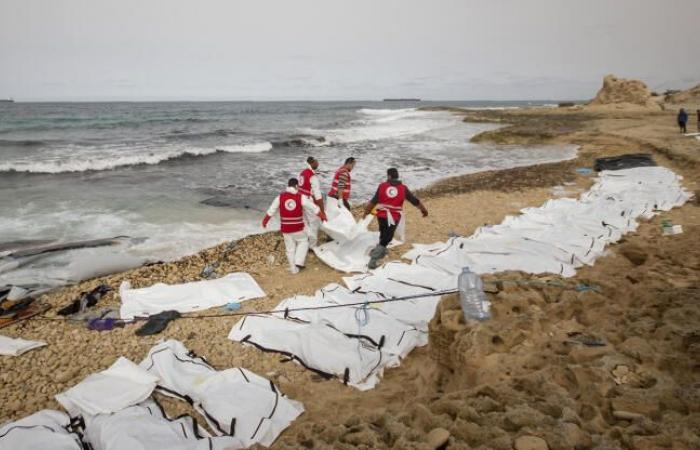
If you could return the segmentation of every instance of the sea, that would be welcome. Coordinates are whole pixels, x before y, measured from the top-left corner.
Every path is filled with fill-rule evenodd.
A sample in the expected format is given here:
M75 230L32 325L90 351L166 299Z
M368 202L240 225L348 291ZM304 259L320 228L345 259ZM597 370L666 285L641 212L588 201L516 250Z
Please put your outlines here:
M421 110L426 106L455 106L469 108L517 108L540 105L544 102L210 102L0 103L0 244L21 240L74 241L121 236L117 246L50 253L19 264L0 250L0 284L59 285L86 277L85 267L115 269L104 261L119 260L121 265L137 265L150 261L171 261L213 245L263 231L260 224L266 208L290 177L298 176L310 154L319 160L322 189L327 192L335 170L349 156L356 157L351 204L361 204L369 199L389 167L397 167L404 182L414 191L444 177L494 169L516 167L573 158L577 152L574 146L511 146L469 143L473 135L498 126L492 124L466 123L450 112Z

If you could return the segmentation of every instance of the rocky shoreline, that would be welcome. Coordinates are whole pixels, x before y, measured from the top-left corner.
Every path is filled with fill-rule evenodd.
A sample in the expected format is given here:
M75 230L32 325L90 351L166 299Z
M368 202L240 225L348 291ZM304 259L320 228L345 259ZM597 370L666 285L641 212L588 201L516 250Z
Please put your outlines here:
M389 370L377 389L362 393L332 381L324 381L298 366L225 339L236 318L177 320L161 335L143 338L134 336L135 325L106 332L91 331L68 322L29 320L2 330L6 335L47 341L49 345L18 358L0 358L0 421L15 419L43 408L57 408L53 396L123 356L139 362L161 338L176 338L219 368L242 366L274 380L289 397L302 401L307 410L278 440L272 448L444 448L542 448L559 449L582 448L698 448L700 444L700 356L697 338L700 334L700 308L696 285L700 275L700 245L694 237L700 229L700 210L694 202L646 223L598 262L563 282L570 287L583 282L601 287L601 292L577 292L571 289L537 287L537 283L551 279L515 273L499 274L499 278L523 282L497 285L492 291L494 320L474 327L464 324L454 298L445 298L431 326L431 344L412 353L400 368ZM697 192L700 178L697 144L676 136L672 112L616 111L586 111L575 107L494 111L453 111L469 121L492 121L509 125L477 136L473 140L510 144L560 143L581 146L574 160L452 177L420 190L432 214L423 221L414 210L407 211L410 242L443 241L450 232L467 235L483 223L495 223L527 206L537 206L555 194L552 188L558 185L573 195L588 188L591 176L575 172L578 167L590 167L596 157L639 152L651 152L658 162L685 176L686 188ZM63 288L40 298L51 307L48 317L86 291L104 283L115 289L101 300L100 306L118 305L118 285L128 279L134 287L199 280L204 266L219 260L218 275L243 270L254 276L268 295L265 299L243 303L242 311L263 310L296 293L310 293L341 276L311 257L306 271L295 278L284 271L284 246L278 233L267 233L243 238L229 252L227 242L174 262L148 266ZM659 235L659 222L663 218L684 225L684 234L670 238ZM191 412L183 402L162 399L167 413ZM572 333L608 344L598 347L570 342ZM405 247L391 251L390 258L399 258Z

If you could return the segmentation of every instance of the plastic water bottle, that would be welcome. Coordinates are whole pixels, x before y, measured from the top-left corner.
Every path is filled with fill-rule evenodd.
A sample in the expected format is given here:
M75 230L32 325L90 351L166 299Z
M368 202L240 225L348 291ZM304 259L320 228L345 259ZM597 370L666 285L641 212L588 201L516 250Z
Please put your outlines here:
M464 267L458 279L458 286L460 294L460 304L465 317L465 321L475 320L482 321L490 319L490 304L483 290L483 284L479 275L471 271L468 267Z

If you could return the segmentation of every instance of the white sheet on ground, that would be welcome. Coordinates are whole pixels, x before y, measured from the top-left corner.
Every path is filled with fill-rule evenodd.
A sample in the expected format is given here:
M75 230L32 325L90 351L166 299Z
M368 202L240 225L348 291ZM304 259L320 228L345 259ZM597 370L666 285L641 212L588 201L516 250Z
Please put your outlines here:
M239 272L230 274L217 279L170 285L159 283L149 287L137 289L132 289L127 281L120 286L120 295L122 303L120 310L121 317L125 319L131 319L135 317L152 315L167 310L175 310L181 312L189 312L198 311L233 302L239 302L266 296L253 277L246 273Z
M361 274L350 277L344 277L343 280L350 290L364 292L373 292L380 293L385 297L400 297L455 289L457 285L457 276L433 269L421 266L402 263L394 260L367 274Z
M164 393L191 400L196 408L200 411L217 434L236 437L246 447L256 444L271 445L280 433L304 411L303 404L285 397L272 382L245 369L235 368L219 371L211 367L203 358L197 357L188 352L181 342L172 339L154 346L140 364L141 368L160 379L158 386Z
M120 357L114 364L104 371L90 375L73 387L55 397L58 402L65 408L72 417L83 415L84 417L99 414L108 414L141 402L148 398L155 387L158 377L149 373L124 357Z
M12 338L0 335L0 355L7 356L18 356L31 350L47 345L45 342L27 340L19 338Z
M379 232L363 232L351 240L343 241L333 241L322 244L313 249L314 252L319 259L329 266L337 270L348 273L359 272L363 272L367 270L367 265L369 261L369 253L373 247L377 245L379 237Z
M378 346L387 354L397 357L394 363L388 363L387 368L399 364L398 358L402 358L408 355L415 347L426 345L428 341L428 335L426 330L420 330L413 326L400 321L381 310L370 305L366 309L361 306L343 307L332 307L339 305L317 294L315 297L297 296L284 300L276 306L275 310L288 310L288 314L276 312L275 316L313 323L328 324L337 330L350 337L357 336L369 339ZM306 308L302 310L294 309Z
M68 431L70 420L69 416L65 413L53 410L42 410L36 413L13 422L9 422L0 426L0 450L83 450L79 434Z
M573 276L578 268L585 264L590 265L604 252L605 245L616 242L625 234L636 230L639 218L651 218L660 211L667 211L684 203L692 196L682 188L681 178L671 171L662 167L641 167L630 169L601 172L595 184L578 199L565 198L550 200L540 207L523 209L521 215L508 217L499 225L479 228L471 237L450 239L442 245L416 246L403 256L418 265L456 275L466 266L478 273L491 273L509 270L518 270L531 273L555 273L565 277Z
M436 307L439 301L439 297L427 297L418 299L385 302L371 304L372 308L378 309L400 321L409 325L421 331L428 332L428 322L432 319ZM378 293L367 293L353 292L343 286L336 284L330 284L320 291L325 299L334 303L341 304L355 303L368 301L387 300L384 296Z
M150 399L142 403L126 408L113 414L97 415L86 420L85 440L89 443L94 450L149 450L161 448L171 450L216 450L245 448L245 444L241 440L234 437L212 437L189 416L182 416L171 421L163 412L160 406Z
M424 332L435 312L440 293L456 288L458 275L466 265L479 273L519 270L531 273L555 273L566 277L574 275L578 267L592 264L604 251L606 245L617 241L626 233L636 230L638 218L650 218L659 211L681 205L691 197L681 186L680 177L660 166L601 172L595 185L578 199L562 198L550 200L540 207L523 209L521 215L506 218L500 225L479 228L471 237L454 237L443 243L416 246L404 256L412 260L412 264L391 262L371 272L343 278L348 289L336 284L326 286L311 297L297 297L283 301L277 308L286 310L287 319L271 316L248 316L236 324L229 335L230 339L254 345L261 349L286 354L312 370L348 379L349 384L367 390L377 383L383 368L397 363L396 355L380 350L372 343L387 330L402 329L397 321ZM369 251L377 242L376 234L365 232L348 241L324 244L316 252L322 260L336 269L349 272L365 270ZM357 319L364 319L364 310L355 306L327 310L288 311L293 308L356 303L425 294L429 297L381 303L372 306L368 313L370 325L363 329ZM404 356L406 351L397 342L391 350ZM365 333L371 340L348 337ZM377 319L382 316L374 308L391 319ZM394 334L388 342L397 341ZM292 318L310 323L299 323Z
M379 233L366 230L375 216L370 215L356 224L356 232L347 234L355 236L350 239L346 239L336 240L322 244L313 249L315 255L326 264L335 269L343 272L350 273L365 272L370 258L369 253L379 242ZM402 241L394 239L388 247L393 247L402 244Z
M371 219L356 222L351 212L341 204L339 200L332 198L328 198L325 207L326 211L327 221L321 223L321 229L334 240L343 242L354 239L357 235L366 231Z
M385 354L367 340L350 338L328 325L316 323L301 323L283 319L269 315L253 315L245 317L234 326L229 334L229 339L256 346L262 350L285 354L306 367L328 376L334 376L361 390L372 389L378 382L385 367L396 359Z

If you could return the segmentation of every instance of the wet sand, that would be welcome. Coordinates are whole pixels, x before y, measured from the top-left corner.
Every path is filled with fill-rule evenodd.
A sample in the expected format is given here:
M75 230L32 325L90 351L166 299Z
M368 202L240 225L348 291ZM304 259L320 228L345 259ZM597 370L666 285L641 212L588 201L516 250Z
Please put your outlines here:
M242 366L274 380L289 397L302 401L307 410L277 441L272 448L435 448L437 440L449 435L446 448L541 448L543 440L550 449L593 448L700 448L700 308L698 291L700 276L700 210L696 200L644 223L620 243L608 248L609 254L557 287L542 284L558 278L505 273L487 277L494 313L492 321L473 326L464 324L455 298L445 298L431 326L430 345L412 352L400 368L388 370L377 389L363 393L331 380L326 382L295 364L280 362L281 358L225 339L236 318L183 319L173 323L160 335L144 338L133 335L138 324L100 334L65 322L30 320L1 330L3 335L48 341L49 345L17 358L0 357L0 421L19 418L42 408L58 408L53 396L112 363L120 355L140 362L151 346L163 338L176 338L220 369ZM590 187L591 177L576 173L576 167L590 167L595 157L650 151L659 163L684 176L686 189L698 192L700 179L700 141L678 136L673 112L599 111L560 109L454 112L468 120L513 124L476 136L474 140L508 144L571 143L581 145L576 160L449 178L419 192L432 214L425 220L409 205L407 229L409 243L443 241L452 233L468 235L484 223L497 223L526 206L537 206L563 190L573 197ZM282 240L278 234L271 233L244 238L220 263L218 274L245 270L255 277L269 297L244 303L242 311L263 310L296 293L310 293L342 276L310 256L306 270L296 277L287 273ZM197 280L203 267L222 256L226 243L179 261L142 268L64 288L41 299L52 306L49 316L85 291L105 282L117 290L120 282L129 279L135 287ZM683 225L683 235L661 236L660 221L664 218ZM192 412L184 402L162 399L168 413ZM599 291L576 292L575 287L583 283L600 287ZM119 304L114 291L99 303L103 306ZM396 259L411 246L406 245L389 253ZM525 435L533 446L525 447Z

